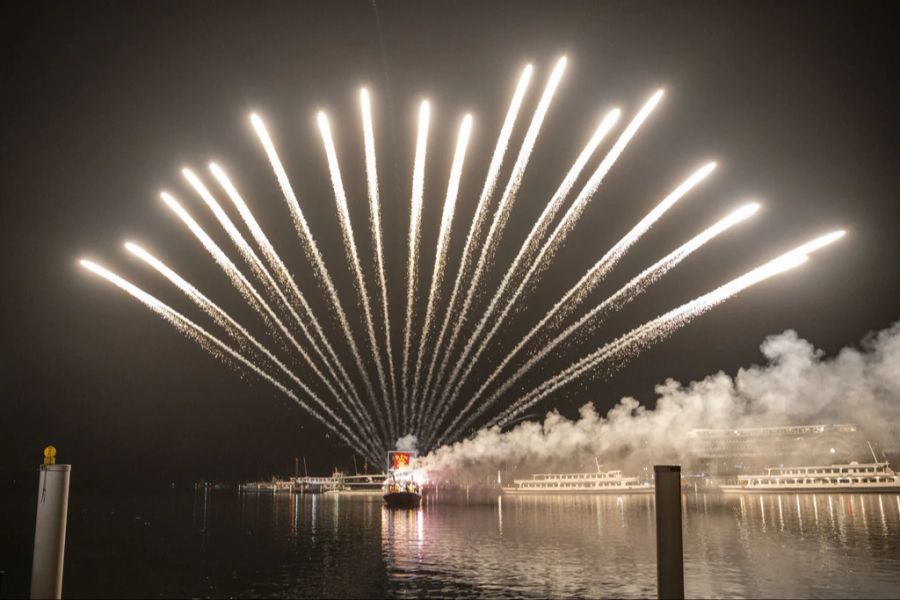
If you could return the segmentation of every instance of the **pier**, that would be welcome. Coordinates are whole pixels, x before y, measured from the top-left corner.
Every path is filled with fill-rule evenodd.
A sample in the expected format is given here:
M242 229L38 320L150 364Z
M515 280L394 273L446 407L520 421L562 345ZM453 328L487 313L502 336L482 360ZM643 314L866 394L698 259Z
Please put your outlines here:
M336 472L330 476L298 476L285 479L273 479L269 481L248 482L239 485L239 493L376 493L380 493L386 477L385 473L357 475L346 475L340 472Z

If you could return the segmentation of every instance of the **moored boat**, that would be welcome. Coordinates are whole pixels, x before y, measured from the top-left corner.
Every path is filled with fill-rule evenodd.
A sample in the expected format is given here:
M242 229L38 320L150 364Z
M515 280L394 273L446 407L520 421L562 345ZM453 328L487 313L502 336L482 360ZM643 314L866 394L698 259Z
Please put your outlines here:
M653 484L646 482L642 482L636 477L623 476L620 470L586 473L536 474L530 479L518 479L513 481L513 485L501 488L504 494L517 495L548 495L609 494L631 494L652 493L654 489Z
M724 493L871 493L900 493L900 476L892 470L887 462L860 463L851 462L846 464L835 464L827 466L800 466L767 468L763 474L737 476L737 483L721 485L720 490Z

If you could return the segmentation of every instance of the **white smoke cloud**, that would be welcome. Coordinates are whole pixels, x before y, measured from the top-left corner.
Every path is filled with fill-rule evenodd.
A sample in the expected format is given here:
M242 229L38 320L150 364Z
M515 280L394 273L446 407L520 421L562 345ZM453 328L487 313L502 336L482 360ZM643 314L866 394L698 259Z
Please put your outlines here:
M412 434L408 434L398 439L395 446L397 450L402 451L410 452L416 450L418 443L417 435Z
M864 338L859 349L846 347L830 359L791 329L769 337L760 345L767 364L740 369L734 378L722 371L686 385L670 378L656 387L656 408L649 409L630 396L622 399L602 418L591 403L582 406L578 420L569 420L555 411L548 413L543 423L525 422L504 433L496 427L482 430L469 439L436 450L423 459L421 465L430 470L451 470L530 464L547 464L591 456L621 464L638 453L643 460L676 461L685 455L690 430L813 424L850 423L875 428L900 414L900 321L888 328Z

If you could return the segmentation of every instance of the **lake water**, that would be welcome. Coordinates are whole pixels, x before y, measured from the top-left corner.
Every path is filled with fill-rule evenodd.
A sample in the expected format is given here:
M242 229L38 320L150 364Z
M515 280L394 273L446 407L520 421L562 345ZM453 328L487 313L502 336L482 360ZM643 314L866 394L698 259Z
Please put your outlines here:
M152 495L71 497L63 597L243 597L248 596L315 597L418 597L430 595L561 597L637 597L656 596L654 496L484 497L444 494L419 510L389 510L377 496L239 494L233 491L173 492ZM688 597L900 597L900 495L767 495L727 496L687 493L684 497L685 586ZM0 569L6 572L0 597L27 596L34 508L10 525L0 557Z

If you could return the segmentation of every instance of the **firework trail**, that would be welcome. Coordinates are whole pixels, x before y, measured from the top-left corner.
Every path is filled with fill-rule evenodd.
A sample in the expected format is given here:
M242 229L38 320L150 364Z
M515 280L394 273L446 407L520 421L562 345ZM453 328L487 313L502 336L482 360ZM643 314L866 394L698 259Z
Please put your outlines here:
M410 211L410 225L408 237L407 294L406 320L404 332L402 375L402 389L403 404L402 427L406 428L409 424L409 404L408 375L410 356L410 348L416 295L418 283L418 262L420 235L420 227L424 188L424 170L430 114L430 105L426 100L420 104L418 131L413 172L411 204Z
M229 336L239 344L243 351L249 348L247 344L251 336L244 334L243 328L218 306L195 287L139 245L132 242L127 242L123 245L132 254L144 261L178 288L210 317L216 324L225 329ZM280 363L277 358L263 346L256 346L257 351L274 363ZM293 376L292 370L289 375Z
M658 90L645 104L620 136L565 214L541 249L512 298L508 301L499 318L494 320L494 325L478 351L478 356L483 352L494 333L498 330L504 319L516 302L521 292L525 289L544 263L550 260L566 235L571 231L587 204L609 170L624 150L628 143L658 103L662 96L662 90ZM464 378L457 379L463 366L468 364L467 374L471 370L476 360L466 361L493 311L489 308L483 316L456 363L454 368L445 384L444 394L440 398L442 406L441 410L444 416L453 402L448 400L454 396L464 382ZM440 423L444 417L439 415L433 427Z
M299 351L303 351L302 347L272 309L238 268L181 205L175 198L166 192L162 192L160 196L168 208L174 212L202 244L214 261L225 273L235 288L245 300L263 319L270 331L277 335L276 331L280 331L283 336Z
M548 241L542 249L537 263L551 260L562 241L580 217L609 171L624 151L631 140L661 100L665 91L661 89L656 91L642 107L617 140L565 214Z
M580 304L583 300L621 259L625 254L662 216L715 169L717 163L711 162L698 169L655 207L594 265L576 285L571 296L567 294L564 302L558 304L552 309L554 313L558 313L558 318L563 319L571 313L571 309ZM571 307L565 306L571 298Z
M577 378L590 372L601 364L607 364L608 373L616 369L648 347L666 337L695 318L744 289L771 277L804 264L809 258L804 255L792 255L774 264L769 263L703 296L697 298L635 329L580 360L543 383L517 401L499 416L492 419L490 426L501 426L514 416Z
M442 348L444 337L447 331L460 289L472 266L472 255L483 227L490 201L496 185L509 142L523 99L531 78L533 67L529 64L524 69L519 79L497 141L488 170L486 178L464 246L459 267L449 300L444 320L435 345L436 349ZM431 384L437 363L439 352L436 350L433 354L422 394L426 402L431 399Z
M599 326L608 315L619 310L694 252L722 233L752 216L759 210L759 204L751 203L737 209L643 271L624 286L546 344L542 345L536 353L511 376L498 387L459 428L464 429L471 425L536 364L576 332L584 336L588 328L592 330ZM445 430L443 436L436 441L437 445L452 435L463 416L472 408L503 370L547 324L550 319L548 315L532 328L529 332L500 363Z
M617 264L631 246L668 210L713 170L716 163L708 163L693 174L664 199L637 224L616 244L556 303L542 320L540 327L553 320L557 325L575 310ZM513 295L483 340L478 350L473 356L450 396L450 404L454 403L460 390L478 359L485 350L502 323L534 275L528 273L522 283ZM476 337L487 322L491 315L489 309L472 339Z
M254 113L251 117L251 123L262 145L275 174L289 209L296 229L301 239L306 256L314 265L319 282L324 286L330 299L330 303L336 314L355 360L385 438L390 438L389 427L377 401L375 395L371 380L364 365L345 313L340 302L335 286L325 265L320 251L316 243L282 164L262 119Z
M639 327L585 357L546 381L514 403L500 415L491 420L489 426L502 425L517 415L566 384L594 369L599 365L617 359L610 368L615 369L650 345L667 337L699 316L744 290L750 287L805 263L809 258L809 254L830 244L844 236L845 232L841 230L821 236L782 255L702 296L690 301Z
M83 267L112 283L142 303L172 325L179 331L199 344L218 358L232 360L259 376L295 402L341 439L345 443L359 453L368 456L371 451L366 451L364 446L352 432L348 435L344 433L278 381L232 348L174 309L112 272L92 261L83 259L79 262ZM339 418L334 417L338 423L346 427Z
M360 105L362 118L365 154L368 195L370 210L370 228L376 255L376 265L382 303L382 313L390 386L390 393L394 418L393 429L399 432L399 423L398 419L399 409L395 377L395 371L391 338L391 330L384 254L382 237L381 212L379 197L373 123L369 95L367 89L361 89L360 94Z
M320 370L304 348L294 337L275 312L243 274L181 205L169 194L164 192L160 195L166 204L184 223L212 256L214 260L226 274L234 286L260 315L269 327L273 326L284 336L329 388L334 391L328 380Z
M446 345L435 385L440 385L457 340L467 316L482 276L494 256L496 241L502 233L519 188L540 130L567 64L567 59L563 56L557 63L553 70L536 109L515 162L506 187L502 195L475 266L473 277L468 283L468 289L459 313L455 315L455 325L450 338ZM454 372L446 383L448 387L459 370L454 368ZM461 358L457 365L466 359Z
M368 294L359 258L349 213L345 191L342 180L334 144L328 120L324 112L319 112L317 118L318 123L325 147L328 165L336 200L343 239L355 278L357 292L361 300L370 343L375 360L376 369L389 424L394 421L392 406L389 400L385 374L378 343L375 332ZM396 435L397 431L391 432Z
M298 304L316 332L319 341L325 348L331 360L330 365L337 369L341 376L339 383L342 390L349 394L350 400L361 413L365 413L365 409L350 378L324 332L320 322L315 316L307 300L298 287L295 280L261 228L247 205L224 171L214 162L208 166L213 175L229 197L263 254L270 267L274 271L282 290L288 290L294 302ZM318 352L318 346L314 345Z
M293 305L289 302L268 270L225 212L200 179L190 169L184 168L181 173L207 205L236 247L253 273L262 284L271 296L275 296L288 311L299 326L306 339L328 369L335 382L342 384L303 321L294 309Z
M250 346L276 366L320 406L327 413L347 430L348 434L353 435L353 431L346 427L337 415L318 398L298 376L233 318L219 306L161 261L137 244L128 241L125 245L127 250L148 264L178 288L231 336L243 348ZM355 414L346 407L337 393L329 387L343 408L350 416L356 427L363 429L362 425ZM370 451L374 450L374 446L366 446Z
M420 415L418 409L422 401L416 394L419 384L422 367L422 362L429 336L434 315L435 306L443 282L447 259L446 258L451 228L465 157L472 126L472 115L466 115L461 123L443 210L429 294L426 306L425 319L419 345L414 373L411 415L414 427L418 422Z
M507 271L487 311L491 312L509 284L519 265L526 264L530 257L529 252L533 252L535 245L546 231L579 176L596 149L618 120L620 112L617 108L606 114L595 132L572 166L558 189L546 206L544 210L527 237L510 267ZM430 412L428 416L430 420L434 415Z

